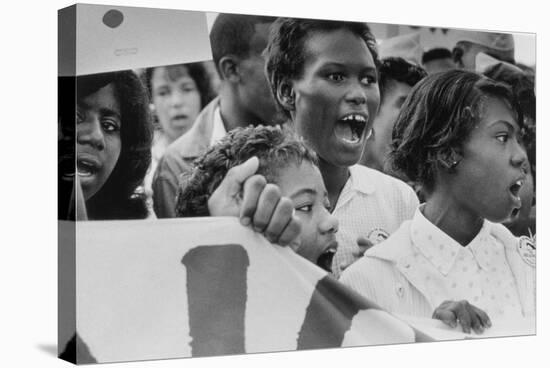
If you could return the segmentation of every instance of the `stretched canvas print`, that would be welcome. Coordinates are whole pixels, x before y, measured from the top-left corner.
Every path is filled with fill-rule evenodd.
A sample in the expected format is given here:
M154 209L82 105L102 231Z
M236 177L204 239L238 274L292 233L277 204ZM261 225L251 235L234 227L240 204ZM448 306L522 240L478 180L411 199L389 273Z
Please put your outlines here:
M536 291L535 142L536 119L534 35L526 34L330 20L79 4L59 10L58 105L58 218L59 236L58 357L82 364L469 339L535 334Z

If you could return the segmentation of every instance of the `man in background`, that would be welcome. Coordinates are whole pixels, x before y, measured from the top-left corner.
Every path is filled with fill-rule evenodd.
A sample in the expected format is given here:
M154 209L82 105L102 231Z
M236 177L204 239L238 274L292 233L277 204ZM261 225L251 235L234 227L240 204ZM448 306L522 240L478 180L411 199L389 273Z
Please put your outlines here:
M220 14L216 19L210 33L210 40L215 66L220 78L219 96L204 108L195 121L191 130L171 144L160 161L153 180L153 195L154 209L158 218L166 218L175 217L176 196L181 177L190 171L193 160L202 154L229 131L237 127L252 125L271 125L283 122L272 97L263 71L265 63L262 53L266 46L269 28L275 18L234 14Z

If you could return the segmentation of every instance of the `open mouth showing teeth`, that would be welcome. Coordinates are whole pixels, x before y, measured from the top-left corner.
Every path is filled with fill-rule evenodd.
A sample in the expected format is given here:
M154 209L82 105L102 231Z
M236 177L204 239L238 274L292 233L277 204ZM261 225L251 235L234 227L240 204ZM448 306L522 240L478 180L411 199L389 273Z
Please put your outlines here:
M338 121L335 128L335 132L336 136L345 141L349 143L355 143L359 142L361 138L367 123L367 119L363 115L355 114L351 114L346 116L342 119Z
M523 180L519 180L510 186L509 190L511 194L515 197L518 197L519 193L520 190L523 184Z
M336 250L332 248L329 248L318 257L316 264L323 269L328 272L332 272L332 261L335 254Z
M92 162L87 160L79 159L77 162L78 175L81 177L88 177L94 174L98 171L98 168L96 164Z

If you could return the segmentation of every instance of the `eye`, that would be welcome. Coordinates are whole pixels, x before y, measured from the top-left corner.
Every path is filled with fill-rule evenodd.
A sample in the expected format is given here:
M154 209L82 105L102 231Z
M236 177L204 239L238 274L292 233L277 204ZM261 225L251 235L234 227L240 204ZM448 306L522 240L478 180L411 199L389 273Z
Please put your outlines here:
M300 205L294 208L298 211L306 213L310 213L312 211L313 205L311 204L303 204L305 205Z
M195 91L196 89L192 86L185 86L181 88L182 91L186 93L190 93Z
M159 89L156 91L156 95L160 97L165 97L170 94L170 90L166 88L161 88L163 89Z
M377 84L377 80L376 76L370 75L368 75L361 78L360 82L365 85Z
M339 82L343 81L345 77L343 73L329 73L327 77L328 79L335 82Z
M506 143L507 142L509 138L509 134L507 133L501 133L496 136L496 139L502 143Z
M108 118L109 119L104 119L101 124L104 131L109 132L115 132L120 130L118 122L114 119Z

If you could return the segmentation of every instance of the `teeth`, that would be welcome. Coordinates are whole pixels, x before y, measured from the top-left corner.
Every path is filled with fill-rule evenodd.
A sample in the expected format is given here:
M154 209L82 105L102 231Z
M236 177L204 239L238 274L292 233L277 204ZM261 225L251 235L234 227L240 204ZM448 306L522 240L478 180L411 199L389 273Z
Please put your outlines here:
M521 180L519 180L514 183L520 187L523 185L523 181Z
M353 120L365 123L366 121L365 117L361 115L357 114L350 114L352 115L348 115L341 120L345 121L348 121Z

